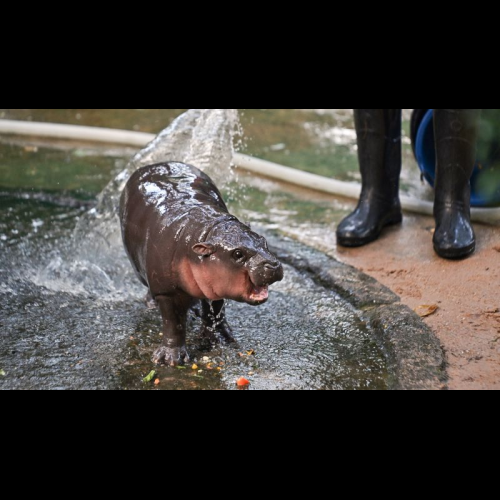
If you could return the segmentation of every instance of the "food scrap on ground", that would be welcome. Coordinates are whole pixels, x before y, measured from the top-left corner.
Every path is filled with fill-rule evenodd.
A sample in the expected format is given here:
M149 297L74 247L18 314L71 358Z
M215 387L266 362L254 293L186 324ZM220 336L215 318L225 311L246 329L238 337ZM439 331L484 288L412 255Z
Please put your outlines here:
M195 364L192 365L192 370L196 370L194 371L198 370L199 367Z
M415 309L415 311L420 317L424 318L433 315L440 308L436 305L421 305Z
M246 379L242 377L237 382L237 386L240 387L248 387L250 384L250 382Z
M246 357L255 356L256 355L256 351L252 349L251 349L249 350L248 350L244 353L239 352L238 355L238 356L244 358L242 357Z
M156 387L157 386L160 385L161 382L160 379L156 379L154 383Z
M144 377L143 381L144 383L148 383L152 381L156 375L156 371L152 370L146 377Z
M0 370L0 376L5 377L6 375L5 371L4 370Z

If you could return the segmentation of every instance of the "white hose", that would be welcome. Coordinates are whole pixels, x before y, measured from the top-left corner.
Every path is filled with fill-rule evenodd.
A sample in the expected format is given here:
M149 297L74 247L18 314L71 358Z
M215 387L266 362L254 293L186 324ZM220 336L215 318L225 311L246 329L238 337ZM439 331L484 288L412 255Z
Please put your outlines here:
M16 135L44 137L63 139L68 139L116 144L136 146L143 147L154 139L155 135L144 133L104 128L57 124L19 121L5 120L0 120L0 133Z
M69 139L143 147L156 138L154 134L94 127L5 120L0 120L0 133L16 135L46 137L62 139ZM359 184L343 182L277 164L267 161L240 154L235 154L234 161L238 167L265 177L326 193L349 198L359 199L361 188ZM433 203L412 198L402 195L401 200L404 210L415 213L426 215L433 215ZM472 217L474 221L490 224L500 225L500 208L492 208L486 209L472 208Z
M239 167L257 174L296 185L331 194L344 197L358 199L361 192L361 186L356 183L343 182L288 167L283 166L267 161L239 154L235 154L234 161ZM433 203L406 196L400 196L402 206L405 211L424 215L432 216L434 207ZM500 225L500 208L472 208L472 219L477 222L481 222L489 224Z

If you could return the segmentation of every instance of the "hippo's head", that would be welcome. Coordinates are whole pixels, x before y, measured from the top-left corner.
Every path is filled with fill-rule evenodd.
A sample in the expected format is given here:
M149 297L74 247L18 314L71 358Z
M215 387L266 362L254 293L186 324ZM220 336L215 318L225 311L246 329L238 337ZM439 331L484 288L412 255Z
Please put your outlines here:
M219 228L210 236L207 242L199 243L193 246L192 250L196 256L195 277L206 298L212 300L229 299L254 305L260 305L266 302L269 296L268 287L274 283L282 280L284 275L282 266L275 255L269 250L267 242L264 238L253 232L245 225L239 223Z

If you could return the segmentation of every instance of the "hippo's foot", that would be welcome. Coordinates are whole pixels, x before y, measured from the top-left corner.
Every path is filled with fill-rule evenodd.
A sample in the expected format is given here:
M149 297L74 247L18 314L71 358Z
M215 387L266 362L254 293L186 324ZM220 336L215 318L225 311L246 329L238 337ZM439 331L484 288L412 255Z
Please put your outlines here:
M182 365L190 361L190 358L185 346L173 348L164 346L162 346L155 351L153 355L153 362L156 364L163 364L168 365L174 367Z
M228 343L232 343L236 342L231 328L225 320L224 322L216 326L215 328L205 324L201 330L201 336L206 339L208 339L211 343L216 344L220 343L221 338Z

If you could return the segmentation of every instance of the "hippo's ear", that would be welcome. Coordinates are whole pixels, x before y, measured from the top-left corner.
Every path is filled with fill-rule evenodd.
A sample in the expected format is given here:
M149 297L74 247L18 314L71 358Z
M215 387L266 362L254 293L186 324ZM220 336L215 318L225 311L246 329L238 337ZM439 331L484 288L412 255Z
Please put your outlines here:
M215 253L216 249L215 248L212 244L206 243L200 243L198 244L197 244L192 248L195 253L200 256L209 256Z

